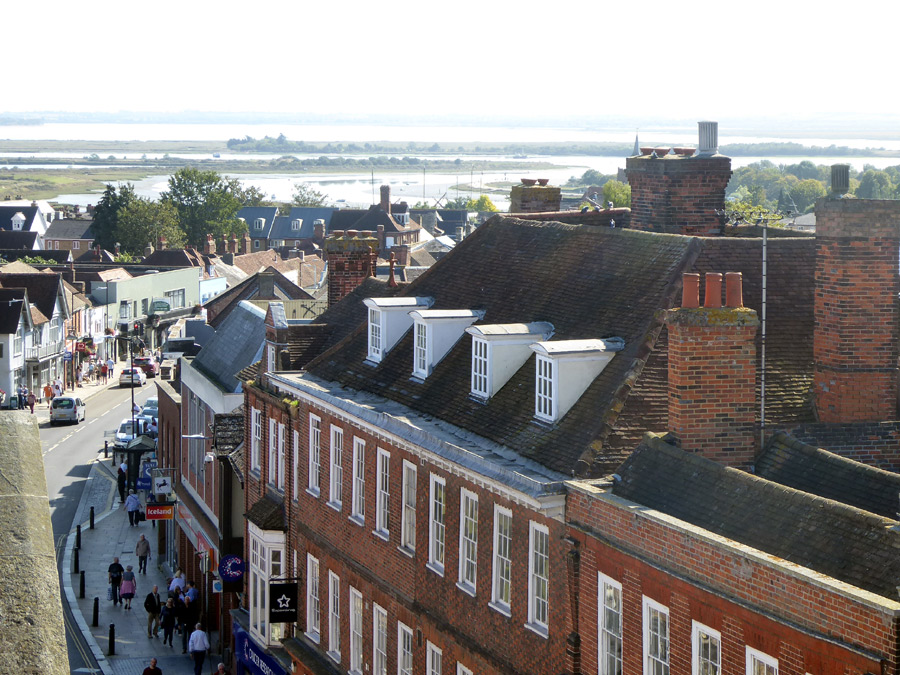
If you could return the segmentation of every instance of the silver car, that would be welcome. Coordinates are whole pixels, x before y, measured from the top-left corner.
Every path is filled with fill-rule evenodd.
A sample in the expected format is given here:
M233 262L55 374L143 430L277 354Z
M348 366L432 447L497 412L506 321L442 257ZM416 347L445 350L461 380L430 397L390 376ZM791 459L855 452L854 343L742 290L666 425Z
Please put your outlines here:
M50 411L50 424L54 425L58 422L72 422L77 424L86 417L85 406L84 402L80 398L73 396L56 396L52 401Z

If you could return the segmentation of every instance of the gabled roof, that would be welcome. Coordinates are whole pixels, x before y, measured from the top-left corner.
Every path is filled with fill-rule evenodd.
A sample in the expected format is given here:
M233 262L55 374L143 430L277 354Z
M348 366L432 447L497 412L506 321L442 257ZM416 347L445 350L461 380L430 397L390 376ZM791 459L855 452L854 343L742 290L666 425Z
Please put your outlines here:
M262 530L269 531L286 531L283 501L275 498L267 494L267 495L255 503L245 515L247 519Z
M303 260L299 258L283 258L277 249L268 250L236 256L234 258L234 267L236 267L247 275L252 275L267 269L275 269L289 280L297 279L297 285L304 287L313 286L319 282L325 269L325 260L315 255L305 256Z
M111 252L102 248L98 254L95 248L91 248L86 251L75 259L75 262L83 263L90 262L98 262L111 263L115 262L115 255Z
M301 219L303 223L300 231L304 233L304 238L314 236L314 226L315 220L322 219L325 223L325 234L330 230L329 226L334 213L339 210L332 207L292 207L290 215L290 219Z
M5 274L0 267L0 288L23 288L27 290L30 302L47 318L52 318L57 299L61 299L63 317L67 317L70 311L65 299L61 282L61 275L39 273Z
M52 239L93 240L95 236L92 230L93 219L56 219L49 226L45 234L45 238Z
M270 207L260 206L258 207L244 207L237 213L237 217L244 219L247 225L249 235L252 239L263 238L268 238L278 211L278 207ZM265 222L263 226L260 230L255 227L255 221L261 217Z
M27 307L28 299L26 290L21 288L15 289L0 288L0 335L7 335L15 333L18 328L20 321L23 315L23 309ZM26 317L31 314L25 314Z
M29 255L33 255L32 251L37 250L35 247L38 237L38 231L13 231L0 229L0 248L7 249L23 249L27 251Z
M5 205L0 201L0 230L12 231L12 219L16 214L21 213L25 218L25 222L22 231L31 231L34 224L42 219L38 206L25 206Z
M666 443L663 438L649 434L616 472L620 479L614 482L613 494L667 514L712 532L882 596L895 598L900 571L900 523L837 501L809 494L681 450Z
M248 302L241 302L224 317L215 334L192 361L192 366L204 374L218 385L225 392L236 393L241 391L241 382L236 378L236 373L259 358L265 338L264 311Z
M270 268L264 272L272 274L274 295L270 297L261 295L260 278L261 273L257 273L207 301L204 306L211 314L209 324L218 329L231 310L244 300L262 299L275 300L313 300L312 296L286 278L276 270Z
M405 226L400 224L389 214L384 211L380 205L372 205L368 210L364 211L360 217L347 228L363 231L377 231L378 226L384 226L384 233L402 233L420 229L422 227L416 222L410 222L410 224ZM335 223L338 214L332 217L332 230L339 229Z
M150 255L143 258L142 264L164 267L200 267L205 271L210 262L209 256L206 256L191 248L168 248L164 249L156 249Z

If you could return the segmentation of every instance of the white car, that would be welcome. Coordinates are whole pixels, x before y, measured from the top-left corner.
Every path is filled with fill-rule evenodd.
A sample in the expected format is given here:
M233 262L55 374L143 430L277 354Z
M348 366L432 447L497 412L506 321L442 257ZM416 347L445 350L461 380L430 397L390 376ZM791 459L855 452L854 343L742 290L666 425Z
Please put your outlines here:
M119 387L125 387L142 386L147 383L147 378L144 372L140 368L134 367L128 367L123 370L119 377Z
M84 402L80 398L73 396L58 396L53 398L50 410L50 422L51 426L63 421L72 422L77 424L86 417Z

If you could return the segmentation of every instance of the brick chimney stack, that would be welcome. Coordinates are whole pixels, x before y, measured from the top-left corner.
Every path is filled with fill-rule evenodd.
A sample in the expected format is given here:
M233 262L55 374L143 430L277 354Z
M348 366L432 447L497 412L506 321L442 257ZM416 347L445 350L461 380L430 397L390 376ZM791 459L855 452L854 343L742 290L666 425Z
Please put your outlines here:
M814 395L819 420L828 423L847 423L896 419L898 388L898 295L900 288L898 273L898 250L900 246L900 201L848 199L840 197L843 185L833 186L832 196L820 199L816 206L816 266L814 312Z
M345 233L341 231L335 231L326 239L324 248L328 267L328 296L329 306L333 306L352 291L370 275L371 252L377 250L378 242L371 232L360 233L355 230L350 230Z
M216 252L216 244L213 235L208 233L205 240L204 244L203 253L206 255L214 255Z
M165 250L166 248L166 239L163 235L158 237L158 242L157 249L160 250Z
M699 274L684 274L682 307L667 313L668 332L669 430L677 439L681 448L734 467L746 469L752 466L757 448L756 419L756 349L755 338L759 324L756 311L742 306L742 279L739 273L726 273L726 307L722 306L722 274L707 273L704 304L699 306Z
M632 190L631 228L695 236L715 236L721 233L722 218L715 212L725 210L725 190L732 174L730 158L718 154L718 131L717 122L699 122L699 153L692 148L645 148L642 155L626 158L626 175Z
M391 212L390 185L382 185L380 188L380 207L385 213L390 214Z

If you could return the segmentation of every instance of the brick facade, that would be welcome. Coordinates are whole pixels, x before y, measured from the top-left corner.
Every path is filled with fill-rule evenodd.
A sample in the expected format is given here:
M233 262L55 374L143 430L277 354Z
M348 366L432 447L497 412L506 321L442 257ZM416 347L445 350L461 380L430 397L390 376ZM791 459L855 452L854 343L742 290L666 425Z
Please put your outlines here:
M900 203L893 201L838 199L825 198L816 205L817 248L814 355L815 359L814 391L819 421L833 423L864 422L896 419L898 388L898 333L900 281L898 274L898 250L900 246Z
M626 158L626 174L632 191L631 212L631 227L636 229L696 236L714 236L720 233L723 220L716 212L725 209L725 190L732 174L730 158L724 156L688 157L681 155L668 155L659 159L643 155Z

